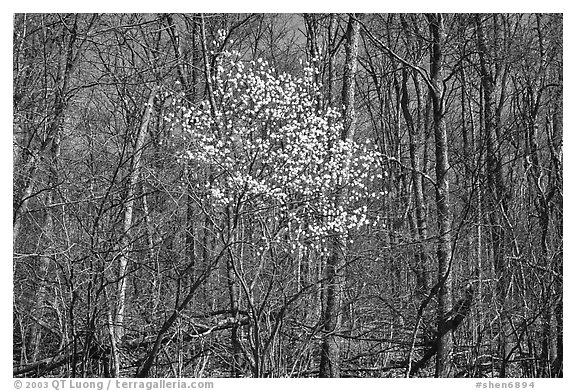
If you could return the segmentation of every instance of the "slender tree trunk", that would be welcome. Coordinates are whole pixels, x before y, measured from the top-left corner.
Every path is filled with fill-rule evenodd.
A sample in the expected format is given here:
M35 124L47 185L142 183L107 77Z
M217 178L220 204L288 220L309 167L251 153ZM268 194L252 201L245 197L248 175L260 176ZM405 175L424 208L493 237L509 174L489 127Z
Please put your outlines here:
M213 85L212 82L211 67L208 54L207 43L205 28L205 21L204 16L205 15L201 14L200 19L200 33L201 37L200 41L202 50L203 68L204 70L205 84L211 111L212 116L215 117L216 109L216 103L214 99Z
M335 31L337 26L336 18L334 14L330 14L329 18L328 37L328 79L326 84L327 86L327 94L326 105L331 106L333 102L333 87L335 76L335 61L336 51L335 42L337 35Z
M436 197L437 218L439 234L437 254L438 258L438 277L441 284L439 292L438 313L438 347L436 363L436 377L450 377L454 376L452 358L454 342L452 332L447 321L447 316L452 308L453 297L452 286L452 252L451 233L452 217L450 207L450 188L447 133L445 118L445 110L443 78L444 46L445 34L442 14L427 14L432 40L431 67L430 77L431 81L430 93L433 105L433 124L435 140L436 182L437 182Z
M231 317L237 320L239 315L239 289L233 263L234 262L233 255L230 250L230 252L227 258L227 272L228 290L230 305ZM236 378L240 377L243 372L243 359L241 341L241 330L238 324L234 324L231 329L232 361L232 376Z
M133 218L134 202L141 166L141 162L145 140L148 132L148 127L153 109L153 104L157 89L155 86L151 91L143 114L142 121L138 132L131 165L131 169L127 186L127 190L123 222L123 235L120 243L120 247L118 257L119 266L118 273L118 297L115 321L115 336L118 346L124 334L124 321L126 309L127 274L129 257L132 245L132 235L131 231Z
M33 322L30 333L32 339L31 346L32 353L30 357L33 362L38 359L41 347L42 335L42 327L39 323L43 322L45 310L45 304L48 288L47 281L53 257L50 253L55 251L55 235L52 205L55 199L56 189L58 182L58 163L60 155L60 136L58 130L50 148L51 158L49 162L50 172L48 185L51 189L47 193L45 200L45 214L42 226L42 235L44 238L42 245L40 260L40 270L39 274L40 278L38 291L36 294L36 300L32 315L37 318L38 322Z
M146 226L146 234L147 256L150 262L154 262L153 275L151 283L152 293L152 309L151 307L152 314L155 314L160 303L161 299L161 273L158 258L155 254L154 245L154 232L150 215L150 209L148 203L148 196L145 192L145 188L143 184L141 187L143 212Z
M331 253L327 261L326 270L326 306L324 315L323 336L320 365L320 377L340 377L340 339L334 334L338 332L341 323L342 291L344 284L344 247L340 235L334 235ZM353 15L349 17L346 38L346 60L342 94L344 127L341 136L341 140L353 140L356 122L355 107L355 77L357 66L358 43L359 37L359 24ZM340 190L335 204L340 205L342 195Z
M316 69L320 68L319 67L319 60L318 37L318 24L316 14L310 13L305 13L304 18L306 26L306 34L308 51L310 58L310 65ZM314 73L313 78L315 83L319 83L319 73Z
M195 104L198 99L197 89L198 77L198 61L200 57L198 47L198 23L194 17L191 21L191 46L189 64L189 72L186 72L186 59L183 55L183 44L177 27L172 15L166 14L166 23L174 52L177 62L177 74L184 91L185 96L188 104ZM189 285L193 284L196 278L196 272L198 260L196 254L196 230L198 214L195 207L195 203L193 197L194 192L193 185L198 176L191 164L187 160L185 173L187 182L185 225L184 229L185 231L185 248L184 252L189 271L188 278Z
M562 280L556 277L552 285L555 291L555 295L553 302L554 313L556 322L555 327L556 347L556 356L552 366L552 377L563 377L563 331L564 327L563 320L563 297ZM555 181L554 185L558 188L556 192L562 194L562 180L561 143L563 127L563 117L561 104L557 104L552 117L552 127L549 139L549 144L552 156L551 169L554 173L553 177ZM562 257L559 257L558 264L555 268L561 277L563 273ZM559 224L558 235L561 240L562 237L562 224ZM562 198L558 196L559 209L562 210ZM561 223L561 216L559 218Z
M507 214L507 199L504 187L504 175L501 160L498 153L498 137L495 102L495 79L491 69L490 56L486 43L486 39L481 15L476 15L477 38L480 57L480 70L484 101L483 105L484 123L487 152L487 172L490 204L488 205L496 280L496 288L499 305L499 319L500 337L499 348L501 359L500 376L505 378L508 358L513 346L510 340L512 333L507 317L508 309L506 290L508 286L506 274L505 255L505 234L503 217Z
M402 110L409 134L409 148L411 167L411 177L413 190L414 194L416 222L416 234L414 239L418 242L418 250L416 260L416 268L418 291L423 293L428 291L428 278L427 273L428 255L426 250L425 243L427 236L427 225L423 189L421 158L423 154L423 141L421 123L415 123L412 115L409 109L408 74L408 70L404 69L402 77L402 97L401 102ZM419 96L420 90L418 80L414 78L416 92ZM421 111L421 100L418 95L418 110Z

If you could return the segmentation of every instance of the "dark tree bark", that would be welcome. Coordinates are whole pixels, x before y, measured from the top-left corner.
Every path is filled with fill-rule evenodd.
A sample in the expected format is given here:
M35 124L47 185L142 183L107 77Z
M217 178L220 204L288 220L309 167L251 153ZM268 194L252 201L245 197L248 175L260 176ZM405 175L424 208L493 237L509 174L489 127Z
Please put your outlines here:
M408 130L410 143L409 148L411 167L411 178L415 202L416 232L414 236L415 240L419 242L415 268L418 287L418 291L422 294L428 291L428 255L425 242L428 235L427 220L425 208L421 159L422 159L424 147L423 132L423 125L420 121L415 122L409 107L410 98L408 88L409 71L405 69L402 76L402 96L401 101L402 111ZM420 86L417 77L413 77L417 96L417 106L420 115L422 101L420 95Z
M452 356L454 347L453 335L449 327L447 316L452 308L453 295L452 288L452 215L450 207L450 185L447 132L445 118L445 94L443 77L444 47L446 36L444 29L443 14L427 14L432 43L432 49L430 63L430 94L433 104L433 124L435 140L436 203L438 228L439 235L437 252L438 262L438 278L441 283L438 301L438 348L436 364L436 377L450 377L454 376Z
M331 252L326 265L326 306L323 318L323 337L320 361L320 377L340 377L340 340L335 334L339 332L342 313L342 290L345 283L344 276L344 246L339 235L334 235ZM353 140L356 126L355 101L355 78L357 67L359 32L359 25L355 17L351 15L348 21L346 36L346 59L342 94L344 127L341 136L341 140ZM344 196L342 190L338 190L336 205L340 204L339 199ZM346 178L341 178L342 184Z

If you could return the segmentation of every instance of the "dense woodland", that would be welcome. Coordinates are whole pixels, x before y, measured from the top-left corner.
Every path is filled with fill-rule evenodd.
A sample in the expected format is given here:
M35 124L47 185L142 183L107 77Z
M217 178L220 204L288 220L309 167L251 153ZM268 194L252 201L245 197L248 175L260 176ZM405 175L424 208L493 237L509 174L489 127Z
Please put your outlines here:
M13 36L13 376L120 377L562 377L563 371L563 168L563 67L562 14L15 14Z

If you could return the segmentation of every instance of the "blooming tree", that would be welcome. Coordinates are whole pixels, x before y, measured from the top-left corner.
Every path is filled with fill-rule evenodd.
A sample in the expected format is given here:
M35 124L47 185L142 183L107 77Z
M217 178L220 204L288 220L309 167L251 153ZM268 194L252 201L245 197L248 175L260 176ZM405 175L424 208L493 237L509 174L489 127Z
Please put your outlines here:
M177 101L175 113L169 118L183 133L187 145L181 156L195 166L210 173L208 180L196 189L208 198L216 216L249 214L272 228L267 231L277 233L261 239L267 243L254 243L254 252L259 255L272 245L283 245L289 252L307 247L323 255L328 251L326 238L332 234L342 234L374 222L369 221L365 199L377 195L367 190L377 188L371 183L380 179L378 153L369 146L341 140L342 122L339 112L332 108L318 113L317 103L319 88L313 81L313 68L305 68L303 77L297 78L285 73L278 74L262 59L247 64L238 60L239 54L227 52L221 56L212 80L216 107L211 107L209 99L193 107L182 100ZM336 202L335 195L345 190L347 195L343 201Z

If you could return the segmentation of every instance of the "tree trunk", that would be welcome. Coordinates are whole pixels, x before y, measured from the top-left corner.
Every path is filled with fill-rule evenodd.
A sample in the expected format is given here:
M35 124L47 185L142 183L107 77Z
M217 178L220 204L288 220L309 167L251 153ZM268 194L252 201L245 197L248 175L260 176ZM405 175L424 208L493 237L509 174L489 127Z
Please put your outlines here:
M234 257L230 249L228 253L226 269L227 271L227 281L230 306L231 316L235 321L239 319L239 288L236 273L233 262L234 262ZM235 322L231 329L232 360L232 377L238 378L242 375L244 363L242 352L241 339L241 330L238 323Z
M424 199L421 158L423 154L423 149L422 124L419 122L416 124L409 109L408 74L408 70L404 69L402 77L402 95L401 102L402 110L409 134L409 147L411 166L411 177L414 195L416 220L416 234L414 238L418 243L418 249L416 259L416 265L415 269L417 278L417 289L422 294L428 291L428 277L427 272L428 256L425 243L428 234ZM417 78L414 78L415 88L418 95L418 110L421 111L420 87Z
M339 339L335 334L339 330L341 321L342 290L344 283L343 271L344 261L344 247L340 235L334 235L331 252L326 264L326 306L323 318L323 337L320 361L320 377L340 377L340 352ZM349 17L346 38L346 60L342 94L344 127L341 136L341 140L353 140L356 122L355 107L355 77L357 66L358 43L359 33L359 24L353 15ZM340 190L337 195L336 205L340 204L342 195Z
M500 376L505 378L508 359L513 346L510 340L512 333L507 317L508 309L506 290L508 286L505 261L505 234L503 217L507 214L507 199L504 187L504 177L502 165L498 152L498 143L495 101L495 80L491 70L490 55L486 43L486 39L481 15L476 15L478 46L480 57L480 69L483 94L483 106L484 122L487 151L487 167L488 187L490 191L488 209L491 231L494 267L496 275L496 288L499 305L499 324L500 334L499 349L501 361Z
M49 163L50 173L48 184L50 188L45 198L45 214L42 226L42 235L44 238L42 245L40 260L40 270L39 274L40 278L38 291L36 294L36 302L31 314L39 320L37 322L33 322L30 333L32 339L31 346L31 361L35 361L38 359L41 347L42 335L42 327L40 323L43 319L45 308L45 304L48 288L48 284L46 280L49 274L50 267L54 256L48 253L55 252L54 221L52 207L55 197L56 189L58 182L58 163L60 155L60 136L58 131L52 143L51 150L51 158Z
M430 93L433 105L433 124L435 140L436 182L437 182L436 197L437 218L439 234L437 253L438 261L438 278L441 283L439 294L438 311L438 347L436 365L436 377L450 377L454 376L452 359L453 349L453 336L448 323L447 317L452 307L453 296L452 287L452 252L451 233L452 217L450 209L450 188L447 133L445 119L445 110L443 78L444 47L445 35L442 14L427 14L432 40L431 67L430 74L431 84Z
M133 218L134 200L140 173L141 163L145 139L148 132L148 127L153 109L153 104L157 89L155 86L151 91L147 102L140 127L138 132L131 165L131 169L127 186L127 190L123 222L123 235L120 243L120 247L118 257L119 266L118 273L118 292L117 307L115 321L115 337L118 346L124 334L124 322L126 307L127 275L129 256L132 245L131 231Z

